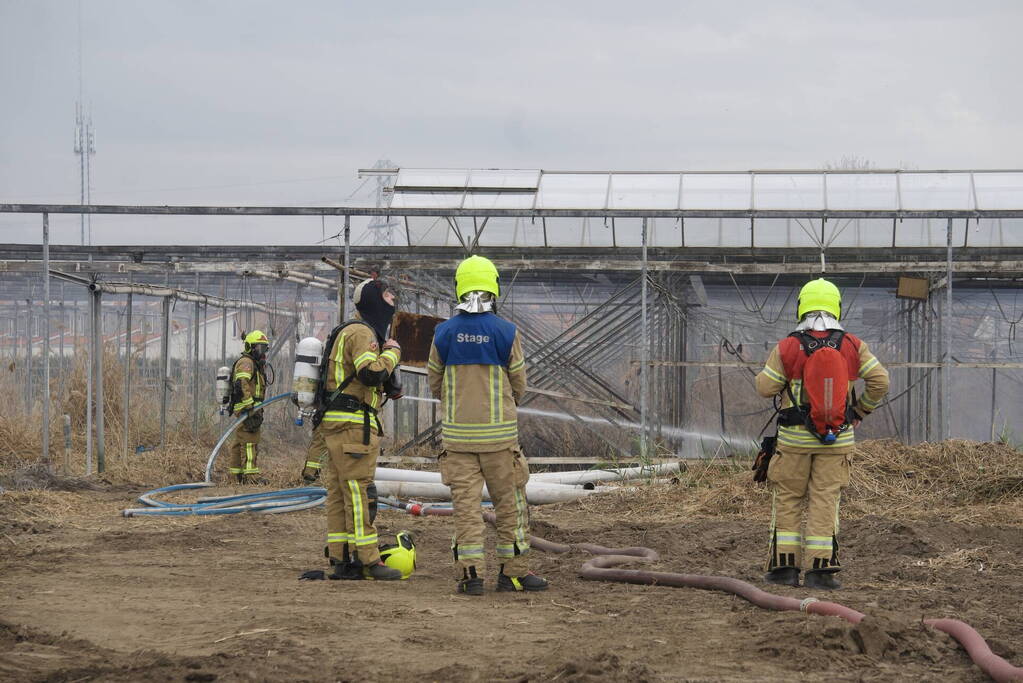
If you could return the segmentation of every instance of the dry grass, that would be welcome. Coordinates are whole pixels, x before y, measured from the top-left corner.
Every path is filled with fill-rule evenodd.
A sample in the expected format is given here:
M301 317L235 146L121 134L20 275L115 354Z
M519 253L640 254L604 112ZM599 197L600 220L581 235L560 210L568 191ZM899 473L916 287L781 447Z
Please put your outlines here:
M872 514L881 514L908 519L938 516L956 522L1023 525L1023 454L1004 444L952 441L908 447L894 441L882 440L861 443L853 457L851 482L844 494L843 515L854 518ZM641 516L646 520L731 516L761 520L770 505L769 487L753 484L748 459L687 461L688 470L681 475L677 483L630 483L619 490L585 499L580 504L597 514L610 513Z

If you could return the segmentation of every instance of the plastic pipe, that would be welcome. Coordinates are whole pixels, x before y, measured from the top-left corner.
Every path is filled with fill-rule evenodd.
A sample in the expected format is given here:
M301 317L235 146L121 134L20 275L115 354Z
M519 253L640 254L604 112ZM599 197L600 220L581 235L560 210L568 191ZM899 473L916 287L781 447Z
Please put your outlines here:
M577 484L593 483L601 481L618 481L644 477L650 477L668 473L678 472L680 468L680 463L665 463L656 465L629 467L618 469L603 469L562 472L550 472L531 474L531 480L546 483Z
M208 459L205 471L204 482L210 483L211 479L213 466L221 448L228 438L234 431L249 415L250 411L244 411L228 428L223 434L216 444ZM290 397L290 392L275 396L260 403L258 408L261 408L269 404L284 398Z
M412 482L401 481L377 481L378 494L400 498L429 498L450 501L451 497L450 489L445 485L438 483ZM558 485L548 485L527 483L526 488L527 503L536 505L572 501L595 492L587 489ZM484 485L483 494L484 500L490 500L489 493Z

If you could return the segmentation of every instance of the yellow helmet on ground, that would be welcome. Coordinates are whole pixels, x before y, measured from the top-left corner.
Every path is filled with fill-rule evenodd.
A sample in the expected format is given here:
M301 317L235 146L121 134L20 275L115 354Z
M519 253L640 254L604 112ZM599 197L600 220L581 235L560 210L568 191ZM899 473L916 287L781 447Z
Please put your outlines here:
M823 278L810 281L804 285L800 292L797 304L797 321L802 319L806 313L814 311L823 311L829 313L837 319L841 318L841 295L839 289L831 282Z
M409 578L416 569L416 553L412 535L407 531L401 531L396 536L396 544L381 545L379 548L381 561L387 566L401 572L403 580Z
M456 298L460 301L466 292L477 291L491 292L496 298L500 294L499 283L499 274L495 266L489 259L479 256L470 256L459 264L455 274L456 292Z
M247 352L251 350L254 345L261 344L269 345L269 340L265 333L259 330L255 330L248 333L244 338L244 350Z

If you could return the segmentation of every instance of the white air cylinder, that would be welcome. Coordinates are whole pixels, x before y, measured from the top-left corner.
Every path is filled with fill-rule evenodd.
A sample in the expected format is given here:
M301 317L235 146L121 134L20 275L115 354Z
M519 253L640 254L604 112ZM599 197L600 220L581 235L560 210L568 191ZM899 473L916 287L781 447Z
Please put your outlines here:
M230 380L231 376L231 369L226 366L222 366L217 369L216 378L216 392L218 408L221 415L226 414L230 400L231 394Z
M314 408L315 398L320 379L319 372L323 348L322 342L315 337L306 337L297 343L292 391L296 395L298 406L302 414L310 414Z

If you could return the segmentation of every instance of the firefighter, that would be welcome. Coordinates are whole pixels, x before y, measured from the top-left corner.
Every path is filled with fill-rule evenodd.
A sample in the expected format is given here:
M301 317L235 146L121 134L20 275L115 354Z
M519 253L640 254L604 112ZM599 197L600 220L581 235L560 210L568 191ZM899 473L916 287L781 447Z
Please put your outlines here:
M484 257L471 256L458 266L456 273L457 314L437 327L428 360L428 377L432 395L441 401L443 452L438 458L443 481L452 491L455 531L451 545L458 578L457 592L472 595L483 595L484 551L484 525L480 510L482 489L485 483L495 507L497 536L496 554L500 565L496 586L498 591L543 591L549 586L546 580L529 572L529 513L524 489L529 477L528 465L517 442L517 405L526 391L526 375L520 337L515 325L495 315L500 280L494 264Z
M248 410L249 414L236 431L230 449L230 473L235 475L239 483L258 483L260 471L257 460L260 431L263 420L263 411L257 407L264 400L267 382L265 371L269 340L262 331L256 330L247 334L243 340L243 354L235 361L232 371L232 415Z
M798 586L800 571L805 568L804 587L834 590L841 587L834 575L840 570L838 537L840 493L848 482L855 427L881 403L889 388L889 374L863 341L843 330L840 292L834 284L822 278L807 283L799 293L796 330L776 345L756 379L756 389L762 397L780 397L782 409L778 420L777 449L767 468L767 479L773 488L769 555L765 580L773 584ZM824 396L834 396L832 382L816 371L803 373L810 363L820 364L825 358L832 359L836 373L849 386L838 389L846 398L840 427L821 430L810 416L822 414L811 403L822 402L812 383L824 382ZM864 380L865 391L857 398L852 384L858 379ZM804 504L807 511L805 533L801 528ZM810 359L820 353L819 361Z
M327 549L333 571L329 579L401 580L403 573L382 563L374 524L376 513L376 493L374 478L380 447L379 441L382 429L378 412L384 395L397 396L385 387L400 362L400 345L387 335L395 309L395 295L381 279L363 281L356 289L353 298L357 312L354 320L343 322L331 335L325 376L322 421L314 430L314 440L320 434L329 452L321 473L327 491Z

